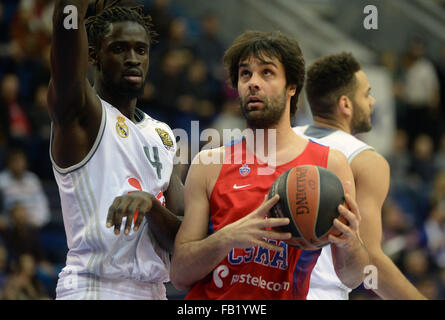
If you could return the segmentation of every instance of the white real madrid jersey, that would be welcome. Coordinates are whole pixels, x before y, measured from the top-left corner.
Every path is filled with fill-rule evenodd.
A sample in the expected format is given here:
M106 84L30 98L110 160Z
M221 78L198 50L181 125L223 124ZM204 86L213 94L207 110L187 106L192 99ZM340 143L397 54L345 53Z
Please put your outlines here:
M106 228L106 219L109 207L117 196L140 190L153 194L164 204L163 193L168 186L173 167L176 145L173 133L167 125L153 119L136 108L136 115L139 120L137 125L121 114L118 109L102 100L102 119L98 135L93 147L83 161L69 168L59 168L51 157L55 178L58 185L68 246L66 266L59 275L57 295L62 296L73 289L73 285L66 285L65 277L73 275L106 279L128 279L132 281L156 283L169 281L169 254L159 247L148 232L148 221L144 219L138 231L126 235L122 232L118 235L114 235L114 228ZM91 281L78 290L93 290Z
M348 295L351 290L342 283L336 274L333 264L331 246L324 246L311 275L309 292L307 298L309 300L325 300L336 299L334 300L348 299ZM367 150L373 150L373 148L355 137L345 132L315 125L307 125L292 128L297 134L321 144L341 151L346 157L349 163L361 152Z

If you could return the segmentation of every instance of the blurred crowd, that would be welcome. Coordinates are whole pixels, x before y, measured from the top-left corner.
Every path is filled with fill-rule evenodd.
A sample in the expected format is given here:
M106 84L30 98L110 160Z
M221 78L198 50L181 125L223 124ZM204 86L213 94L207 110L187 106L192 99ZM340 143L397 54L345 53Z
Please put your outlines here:
M58 273L63 266L67 248L61 216L58 191L54 179L49 157L50 121L47 110L46 96L49 79L49 62L52 21L53 0L3 0L0 4L0 253L0 299L51 299L55 297L55 287ZM404 273L428 298L445 299L445 136L443 126L445 118L445 48L440 61L429 61L422 42L416 40L407 47L406 54L400 58L389 52L382 53L381 62L393 76L397 127L392 154L386 155L391 167L391 189L383 210L383 247ZM210 11L197 18L188 17L172 0L146 0L144 8L145 12L151 14L158 37L150 52L150 69L143 96L137 106L156 119L167 122L173 129L181 128L190 134L191 121L199 120L199 129L211 128L245 128L239 110L236 92L228 87L221 60L226 46L218 36L220 32L218 16ZM352 293L354 299L376 297L367 290L360 288Z

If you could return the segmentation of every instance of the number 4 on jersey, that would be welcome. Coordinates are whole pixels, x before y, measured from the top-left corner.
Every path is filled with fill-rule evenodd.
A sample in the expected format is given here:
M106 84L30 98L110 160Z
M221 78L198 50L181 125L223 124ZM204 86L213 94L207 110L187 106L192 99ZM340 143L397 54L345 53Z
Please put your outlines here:
M158 179L161 179L161 175L162 171L161 171L163 167L161 161L160 163L158 147L152 147L153 151L153 160L150 153L150 149L148 147L144 146L144 151L150 163L156 170Z

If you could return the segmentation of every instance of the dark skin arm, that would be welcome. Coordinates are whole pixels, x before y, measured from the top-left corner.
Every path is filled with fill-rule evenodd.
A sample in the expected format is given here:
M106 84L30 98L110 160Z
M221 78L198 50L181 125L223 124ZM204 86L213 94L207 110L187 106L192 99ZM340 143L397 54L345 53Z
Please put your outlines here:
M51 152L55 161L60 167L65 168L78 163L84 159L93 145L99 130L102 111L100 102L87 79L88 61L88 43L86 30L84 24L84 19L88 6L88 0L57 0L55 4L53 19L53 31L51 47L51 78L48 90L48 104L49 114L53 123L54 130L52 148ZM76 7L78 12L78 29L65 29L64 20L67 16L63 11L68 4Z
M143 220L144 216L148 219L150 230L158 243L165 250L172 253L173 251L175 237L181 223L181 221L177 216L183 216L183 191L184 187L179 177L177 175L178 169L175 165L170 181L169 187L166 193L166 201L167 207L162 206L158 200L153 195L143 191L134 192L117 197L115 199L109 210L107 218L107 228L114 227L115 235L120 233L123 217L127 217L126 223L124 229L124 234L129 234L136 212L138 212L137 218L132 229L136 232L139 228Z

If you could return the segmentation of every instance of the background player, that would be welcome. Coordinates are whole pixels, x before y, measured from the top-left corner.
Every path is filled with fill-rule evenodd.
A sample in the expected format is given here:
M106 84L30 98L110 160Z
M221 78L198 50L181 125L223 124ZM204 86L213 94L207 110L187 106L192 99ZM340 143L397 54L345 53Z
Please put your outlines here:
M89 1L85 0L56 1L53 19L53 34L51 52L51 78L48 95L49 111L53 124L50 152L56 180L58 184L69 250L67 256L66 266L59 275L57 290L57 299L166 299L164 282L168 281L169 253L165 250L170 248L180 223L176 216L160 204L164 201L164 192L169 204L181 204L182 198L174 199L175 194L169 191L178 180L171 177L176 146L171 129L166 125L151 118L136 108L137 98L142 92L149 65L149 49L154 36L149 16L143 17L140 10L115 6L116 1L107 5L100 1L96 2L99 9L88 25L88 39L85 24L85 16ZM74 5L78 12L78 29L66 29L64 25L64 7ZM95 67L94 89L87 80L88 58ZM140 210L134 230L130 230L135 210ZM121 223L125 223L125 235L120 233ZM106 223L116 229L106 229ZM122 217L128 215L126 221Z
M249 128L253 130L256 151L249 146L246 138L230 146L200 152L192 164L185 184L185 217L176 238L171 271L172 282L178 289L191 288L186 298L191 299L305 299L308 287L309 276L320 251L304 251L288 246L283 240L290 239L290 234L277 232L268 228L288 224L288 218L266 218L270 209L277 201L278 196L264 202L264 197L277 177L286 170L301 164L316 164L326 167L336 173L342 181L354 181L345 157L341 153L303 139L294 133L290 125L290 110L296 108L297 99L304 82L304 59L297 43L279 33L266 33L251 31L239 36L225 54L224 61L229 71L232 85L237 88L241 103L241 109ZM352 212L341 206L339 210L349 223L349 227L336 219L335 225L344 234L340 237L331 237L336 264L335 268L342 280L352 287L358 286L363 278L363 268L368 262L367 252L360 242L358 233L359 213L354 201L355 190L353 185L347 198ZM276 129L276 153L271 152L272 147L267 136L271 132L265 131L263 138L255 129ZM270 175L259 175L260 170L275 156L276 166ZM251 163L236 164L235 158L249 159L253 151L255 160ZM259 156L258 150L264 150L265 158ZM204 159L217 159L210 164Z
M371 147L352 135L370 131L372 127L370 118L375 100L370 93L371 87L365 74L357 60L349 52L327 56L316 61L309 67L307 75L306 88L307 97L313 114L314 124L294 128L295 131L320 143L342 151L348 159L354 176L356 191L356 199L362 219L360 225L360 233L370 254L371 263L377 267L378 275L378 288L373 291L383 299L420 299L424 298L417 290L403 275L387 255L382 251L381 244L382 236L381 209L389 189L389 166L386 160ZM344 285L336 275L332 261L332 255L329 247L324 247L312 274L308 299L347 299L351 289Z

